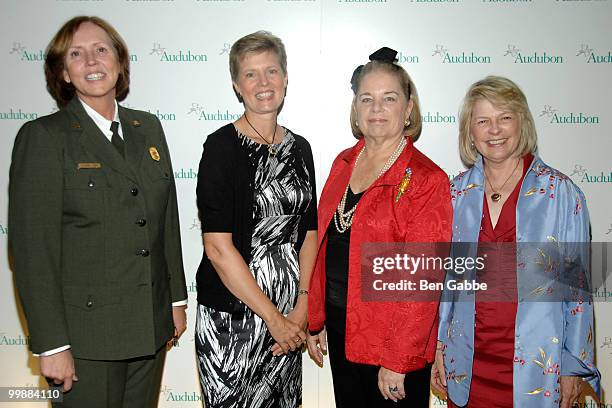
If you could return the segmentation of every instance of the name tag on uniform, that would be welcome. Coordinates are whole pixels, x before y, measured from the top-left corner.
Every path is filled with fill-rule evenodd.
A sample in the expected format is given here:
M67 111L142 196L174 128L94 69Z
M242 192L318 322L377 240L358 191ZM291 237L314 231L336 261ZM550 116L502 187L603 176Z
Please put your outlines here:
M102 163L94 162L87 162L83 163L78 163L78 169L99 169L102 167L101 164Z

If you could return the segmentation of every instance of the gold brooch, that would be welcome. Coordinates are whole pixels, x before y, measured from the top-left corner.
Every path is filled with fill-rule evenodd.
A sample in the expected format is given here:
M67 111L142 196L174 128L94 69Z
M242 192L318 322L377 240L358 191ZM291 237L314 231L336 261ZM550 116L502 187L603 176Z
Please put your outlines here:
M133 120L132 122L133 126L138 127L141 125L140 121L136 120Z
M152 146L152 147L149 148L149 152L152 159L156 161L160 161L160 156L156 148Z
M411 178L412 172L411 168L406 168L404 175L397 188L397 193L395 198L395 202L398 202L401 197L406 191L409 186Z

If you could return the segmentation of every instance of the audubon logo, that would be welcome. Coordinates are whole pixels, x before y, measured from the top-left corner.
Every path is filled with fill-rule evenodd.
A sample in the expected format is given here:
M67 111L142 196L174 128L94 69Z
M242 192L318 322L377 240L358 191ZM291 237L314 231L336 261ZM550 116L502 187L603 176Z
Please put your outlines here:
M30 112L24 111L20 108L9 108L9 111L0 111L0 120L33 120L37 118L38 114L34 112Z
M587 63L593 63L597 64L606 63L612 63L612 52L608 51L607 55L605 54L596 53L595 51L586 44L582 44L580 48L577 52L576 57L581 56L585 59Z
M491 63L491 57L489 56L479 55L473 52L465 53L466 52L456 53L452 53L443 45L437 44L435 49L432 54L432 56L439 56L442 63L455 64L486 64Z
M27 49L24 45L19 42L13 42L13 44L9 54L19 57L21 61L36 62L42 62L45 58L45 54L43 50L39 50L33 51Z
M447 407L447 403L446 400L443 400L436 395L432 393L431 398L431 407L434 408L445 408Z
M431 4L450 3L459 3L462 1L460 0L411 0L412 3L427 3Z
M196 179L198 174L197 171L196 171L192 168L184 169L186 168L181 168L178 170L174 170L174 178L179 180L190 179Z
M196 294L197 292L197 285L195 281L191 281L191 283L187 286L187 290L188 294Z
M12 335L8 335L4 332L0 332L0 346L28 346L30 343L30 338L21 334L17 335L18 336Z
M422 114L422 123L447 124L456 123L456 116L451 114L448 115L442 114L439 111L433 112L428 111Z
M536 51L532 52L523 52L514 45L510 44L504 54L504 56L508 56L513 59L514 64L559 64L563 63L563 57L561 56L547 54L546 51L540 52Z
M176 115L175 113L167 112L163 112L158 109L153 110L155 111L149 109L149 110L146 111L154 115L161 121L175 121L176 119Z
M550 105L545 105L542 111L538 116L549 119L549 123L554 124L566 125L570 124L577 125L585 125L600 124L600 116L589 115L583 112L559 112L558 109L554 108Z
M612 408L612 404L601 402L597 403L591 399L589 401L581 402L577 402L574 404L576 408ZM571 1L569 0L562 0L565 1Z
M0 224L0 235L8 235L8 227L5 225L1 223Z
M593 299L596 301L607 302L612 301L612 291L604 286L596 289L593 293ZM612 338L606 337L600 348L604 348L612 349ZM609 353L612 354L612 351Z
M572 172L569 176L571 178L575 181L582 183L598 183L596 184L605 183L612 183L612 171L605 173L603 171L595 172L591 172L583 166L579 164L576 164Z
M166 385L163 385L160 390L160 399L169 402L198 402L203 401L202 395L198 392L194 391L188 391L176 392L171 388Z
M398 59L398 63L402 64L403 63L408 63L410 64L419 63L419 56L415 55L405 54L404 52L400 51L397 57Z
M189 228L189 230L194 230L198 232L199 234L201 231L201 224L198 218L194 218Z
M125 101L120 104L125 108L144 111L156 116L160 121L173 121L177 120L176 118L176 114L172 112L168 112L160 111L158 108L154 109L134 106L130 102Z
M338 0L339 3L387 3L387 0Z
M243 113L233 113L226 109L207 110L203 106L198 103L192 103L191 107L187 113L189 115L197 116L198 120L215 121L234 121L241 117Z
M222 48L220 52L219 51L219 55L223 55L225 54L229 55L231 47L231 44L229 43L224 43Z
M196 62L208 62L208 55L194 52L191 50L180 50L172 52L171 51L167 51L165 47L161 47L161 43L154 43L149 55L154 55L159 56L160 61L165 62L175 62L179 63L183 62L187 63Z

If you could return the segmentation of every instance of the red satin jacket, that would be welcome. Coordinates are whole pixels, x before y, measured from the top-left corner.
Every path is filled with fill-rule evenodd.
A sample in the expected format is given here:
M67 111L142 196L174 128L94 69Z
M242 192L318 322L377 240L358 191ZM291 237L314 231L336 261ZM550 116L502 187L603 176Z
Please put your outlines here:
M346 328L346 358L353 362L385 367L399 373L404 373L422 368L434 359L437 334L437 318L438 302L363 302L361 295L361 244L372 242L449 242L451 238L452 214L448 177L439 167L413 146L412 140L408 138L408 144L393 165L366 190L359 202L353 220L350 239ZM345 190L350 178L356 157L365 143L361 139L356 145L340 153L334 162L321 195L318 211L318 252L309 291L309 330L316 331L322 329L325 323L325 293L326 277L325 264L328 226ZM413 171L409 187L396 203L397 188L408 166Z

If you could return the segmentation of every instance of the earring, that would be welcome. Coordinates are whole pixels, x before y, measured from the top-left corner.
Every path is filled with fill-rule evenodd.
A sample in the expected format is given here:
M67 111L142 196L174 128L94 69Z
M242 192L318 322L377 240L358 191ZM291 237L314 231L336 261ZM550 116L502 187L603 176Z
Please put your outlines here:
M475 150L475 145L473 141L471 141L470 144L471 149L474 150Z
M408 127L410 124L411 123L409 119L407 118L404 123L405 127Z
M358 121L355 121L355 127L359 128L357 127L359 127Z

